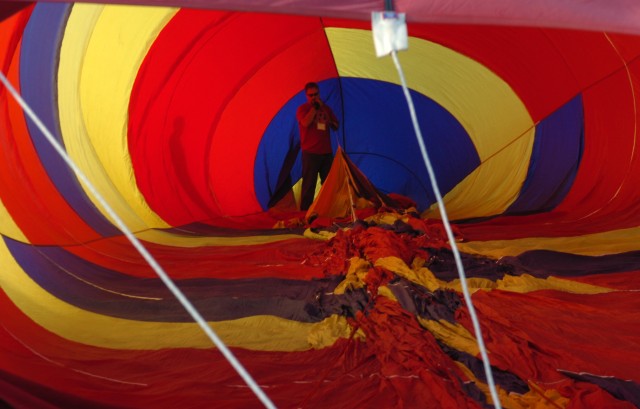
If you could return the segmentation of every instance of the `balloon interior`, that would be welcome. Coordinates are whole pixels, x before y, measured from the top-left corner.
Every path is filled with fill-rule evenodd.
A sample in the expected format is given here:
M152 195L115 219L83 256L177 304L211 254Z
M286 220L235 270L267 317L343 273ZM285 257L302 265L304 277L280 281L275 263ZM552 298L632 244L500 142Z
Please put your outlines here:
M393 59L375 55L370 21L340 15L340 7L327 5L328 15L268 13L239 7L243 11L103 4L6 2L0 5L0 69L41 123L28 114L5 85L0 87L0 401L14 408L260 408L260 401L121 230L120 219L178 287L278 408L493 408L469 305L464 299L453 246L458 249L503 408L640 408L640 188L639 110L640 34L558 27L410 21L408 49L398 53L421 134L445 207L439 206ZM333 167L309 211L299 210L302 166L296 108L305 102L304 83L317 81L322 100L333 109L341 125L332 133ZM74 171L46 137L48 132L76 167ZM451 222L452 244L442 211Z

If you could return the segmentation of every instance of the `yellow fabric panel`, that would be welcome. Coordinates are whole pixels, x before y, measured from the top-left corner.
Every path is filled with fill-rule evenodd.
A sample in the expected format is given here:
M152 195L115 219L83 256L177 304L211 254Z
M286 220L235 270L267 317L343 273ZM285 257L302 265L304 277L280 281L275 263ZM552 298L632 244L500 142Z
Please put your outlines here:
M321 349L333 345L339 338L343 338L347 339L351 337L353 329L344 316L333 315L319 323L315 324L309 332L308 340L309 344L315 349ZM364 333L359 327L354 335L354 339L363 340L366 338Z
M332 238L336 236L336 233L325 230L319 230L318 232L314 232L311 228L307 228L303 233L304 237L311 239L322 241L328 241L332 239Z
M536 237L508 240L476 241L459 243L458 246L461 251L473 254L478 254L498 259L505 256L516 256L526 251L533 250L550 250L582 255L598 256L638 250L640 241L640 227L623 229L572 237L558 237L552 238Z
M265 236L256 235L252 236L236 237L197 236L185 236L165 231L152 229L147 231L140 232L135 234L137 238L146 242L184 248L211 246L227 246L250 245L269 243L292 239L299 239L303 237L297 234L263 235Z
M30 243L27 238L15 222L9 212L8 212L1 199L0 200L0 233L5 236L12 238L12 239L26 243Z
M445 197L448 212L453 219L460 218L488 216L501 213L515 200L526 177L535 132L533 121L522 102L505 81L477 62L448 48L422 39L409 38L409 51L400 53L399 57L410 88L429 97L442 106L456 118L468 133L476 148L482 165L462 183ZM327 27L326 32L340 76L372 79L397 84L401 83L391 58L376 58L370 31ZM438 211L427 214L432 217L438 215Z
M391 290L386 286L382 286L378 287L378 296L381 296L397 302L398 300Z
M489 291L492 289L498 288L498 283L489 279L476 277L467 278L467 287L471 294L479 290L485 290ZM462 293L462 287L459 279L455 279L450 282L446 284L446 288L452 289L461 293Z
M401 214L393 213L386 211L383 212L379 212L365 219L365 221L372 223L378 224L383 224L392 225L398 220L404 221L406 222L408 218L403 218Z
M140 230L151 227L169 227L166 223L150 209L137 187L127 146L127 126L129 97L139 66L158 33L178 9L128 6L107 6L84 4L75 4L69 17L61 49L58 83L61 131L69 154L131 230ZM97 208L105 212L88 191Z
M302 179L299 179L292 187L292 191L294 195L295 201L297 205L298 210L301 202ZM314 195L318 192L320 188L316 185L316 192Z
M330 217L334 218L350 216L353 210L354 195L351 189L351 175L345 162L341 147L339 147L332 164L331 168L325 181L316 192L314 201L308 209L307 215L318 214L324 217ZM316 190L320 182L318 177L316 185Z
M35 283L21 268L12 257L4 242L0 240L0 263L3 269L0 279L0 287L20 310L35 322L51 332L71 341L98 347L120 349L143 349L154 350L164 348L207 348L214 347L212 343L196 323L161 323L137 321L110 317L87 311L64 302L50 294ZM324 322L312 324L294 321L272 316L256 316L241 319L211 323L213 329L228 346L267 351L301 351L329 345L338 338L350 335L351 330L342 323L339 330ZM332 316L326 319L335 324L337 319Z
M580 294L594 294L614 291L614 290L598 286L563 279L551 276L545 279L536 278L526 274L519 276L515 276L505 275L503 279L498 280L498 289L514 292L524 293L532 291L547 289Z
M438 340L459 351L465 352L473 356L479 356L479 348L475 337L465 328L458 324L452 324L445 320L430 320L417 316L417 318L421 325L432 333Z
M532 127L524 137L516 140L482 164L443 197L448 217L452 220L458 220L475 217L490 216L503 213L518 197L522 185L527 176L530 156L534 141L535 131ZM422 218L440 218L440 211L436 203L431 208L421 214Z
M521 276L514 276L506 275L501 279L494 281L484 278L467 278L467 286L472 293L478 290L486 290L497 289L505 291L524 293L544 289L583 294L592 294L616 291L608 288L581 283L554 277L538 278L526 274ZM451 289L462 293L460 279L455 279L449 282L438 280L429 269L421 266L423 260L415 259L413 268L408 267L405 262L399 258L394 256L378 258L374 266L384 268L426 288L430 291L441 289Z
M540 290L553 290L572 293L583 294L595 294L616 291L616 290L604 287L587 284L555 277L551 276L547 278L537 278L527 274L519 276L506 275L501 279L494 281L482 278L467 278L467 286L472 293L478 290L488 290L495 289L512 292L525 293ZM462 293L461 283L459 279L455 279L444 286Z
M334 294L343 294L348 291L351 291L355 289L365 287L365 283L364 280L371 266L367 260L357 257L352 257L350 260L348 272L342 282L339 283L334 290Z
M400 258L393 256L383 257L376 260L376 261L374 266L384 268L426 288L430 291L434 291L447 285L442 281L438 280L428 268L424 267L416 269L412 269Z

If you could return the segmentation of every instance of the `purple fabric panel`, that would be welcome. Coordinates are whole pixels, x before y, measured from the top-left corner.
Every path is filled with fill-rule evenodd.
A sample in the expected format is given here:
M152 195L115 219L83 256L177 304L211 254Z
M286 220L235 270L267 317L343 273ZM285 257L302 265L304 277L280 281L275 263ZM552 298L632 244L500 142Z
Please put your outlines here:
M583 144L583 117L582 98L578 96L539 123L536 127L536 134L527 177L524 183L519 196L505 213L510 214L520 214L535 211L547 211L552 209L560 203L567 193L575 178L582 152Z
M600 256L588 256L557 252L546 250L534 250L515 256L507 256L498 260L462 253L461 257L465 273L469 278L487 278L493 280L502 279L505 274L516 275L528 274L540 278L545 278L550 276L561 277L576 277L607 273L616 273L640 270L640 251ZM438 279L449 281L458 278L457 268L451 251L447 249L427 249L431 257L425 264L434 274Z
M461 253L461 257L466 276L470 278L485 278L495 280L503 278L505 274L514 274L513 267L507 264L485 257ZM430 257L425 264L434 274L439 279L449 281L458 278L458 274L456 264L450 249L433 249L428 249Z
M403 308L409 312L424 318L434 320L438 320L443 319L451 323L455 323L455 312L463 303L459 296L455 291L449 290L438 290L432 293L423 287L404 279L400 279L388 285L388 286Z
M181 305L158 278L142 278L129 276L98 266L56 247L35 247L5 238L7 246L16 260L27 274L44 289L64 301L90 311L106 315L131 319L151 321L192 321ZM342 295L332 294L336 286L343 278L339 276L307 281L272 278L227 280L206 278L178 280L177 285L207 320L218 321L257 315L271 315L303 322L318 322L333 314L353 315L358 310L362 310L367 303L364 291L356 291Z
M503 257L499 263L511 267L517 273L526 273L539 278L545 278L552 275L558 277L575 277L599 274L640 270L640 251L600 256L588 256L542 250L536 250L523 253L515 257Z
M20 85L23 97L60 144L63 144L60 132L56 82L58 66L59 52L63 31L71 8L70 4L56 4L38 3L35 8L24 31L20 57ZM99 233L105 236L119 234L118 230L101 214L84 192L76 177L33 122L27 116L27 123L32 140L42 163L51 179L61 194L73 209L93 228Z
M439 343L444 352L453 359L464 364L466 366L473 372L476 377L486 383L486 374L485 374L482 360L465 352L460 351L443 344ZM504 371L492 366L492 371L495 383L509 392L514 392L519 394L523 394L529 391L529 387L527 383L514 374Z
M595 384L608 392L613 396L618 399L629 402L636 406L638 408L640 408L640 385L630 380L622 380L614 377L606 376L601 376L585 373L576 373L567 371L559 370L562 373L574 379Z

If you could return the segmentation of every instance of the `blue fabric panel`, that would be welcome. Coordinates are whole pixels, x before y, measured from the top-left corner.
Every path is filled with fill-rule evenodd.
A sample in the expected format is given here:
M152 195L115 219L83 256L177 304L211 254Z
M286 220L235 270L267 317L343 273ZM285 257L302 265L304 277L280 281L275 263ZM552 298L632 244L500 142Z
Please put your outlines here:
M25 29L20 58L20 85L23 97L45 125L62 145L58 115L57 94L56 83L60 46L64 28L71 8L69 4L53 3L38 3L35 8ZM31 120L27 117L27 124L34 145L41 159L42 164L60 193L75 211L94 229L102 235L118 234L118 230L105 218L99 212L85 194L73 173Z
M421 210L436 202L415 135L404 94L399 86L379 81L359 78L340 78L326 81L320 84L321 95L334 110L341 122L341 130L331 135L334 151L339 143L344 148L347 155L374 185L384 193L397 193L413 198ZM464 129L450 113L430 99L413 91L412 96L429 156L437 176L440 190L444 195L479 165L479 158L471 140ZM277 181L282 179L281 168L289 151L299 146L299 135L295 118L295 109L306 100L302 92L289 101L276 116L266 130L257 153L254 170L256 195L264 209L277 189ZM295 183L301 176L300 157L290 171L291 182Z
M345 116L346 153L377 188L386 193L397 193L413 198L421 211L436 201L415 134L406 100L400 86L375 80L347 78L343 80ZM440 191L444 194L450 190L479 165L479 158L475 148L467 133L454 116L435 102L421 94L410 91L427 151L436 175Z
M535 211L543 212L551 210L561 202L568 192L575 178L582 154L584 130L583 123L584 118L582 100L581 96L577 96L539 123L536 127L535 139L527 177L519 195L516 201L509 208L505 214L521 214Z

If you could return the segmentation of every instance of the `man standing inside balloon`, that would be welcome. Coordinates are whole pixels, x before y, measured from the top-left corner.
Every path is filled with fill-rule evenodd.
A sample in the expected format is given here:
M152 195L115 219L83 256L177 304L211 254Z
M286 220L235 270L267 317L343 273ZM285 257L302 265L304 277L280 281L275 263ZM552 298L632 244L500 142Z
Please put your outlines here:
M310 82L305 85L306 102L297 108L296 117L299 126L302 155L302 175L301 210L307 210L313 202L317 177L320 176L322 184L325 180L331 167L333 156L330 135L330 129L337 130L339 125L339 121L329 106L324 103L320 97L318 83Z

